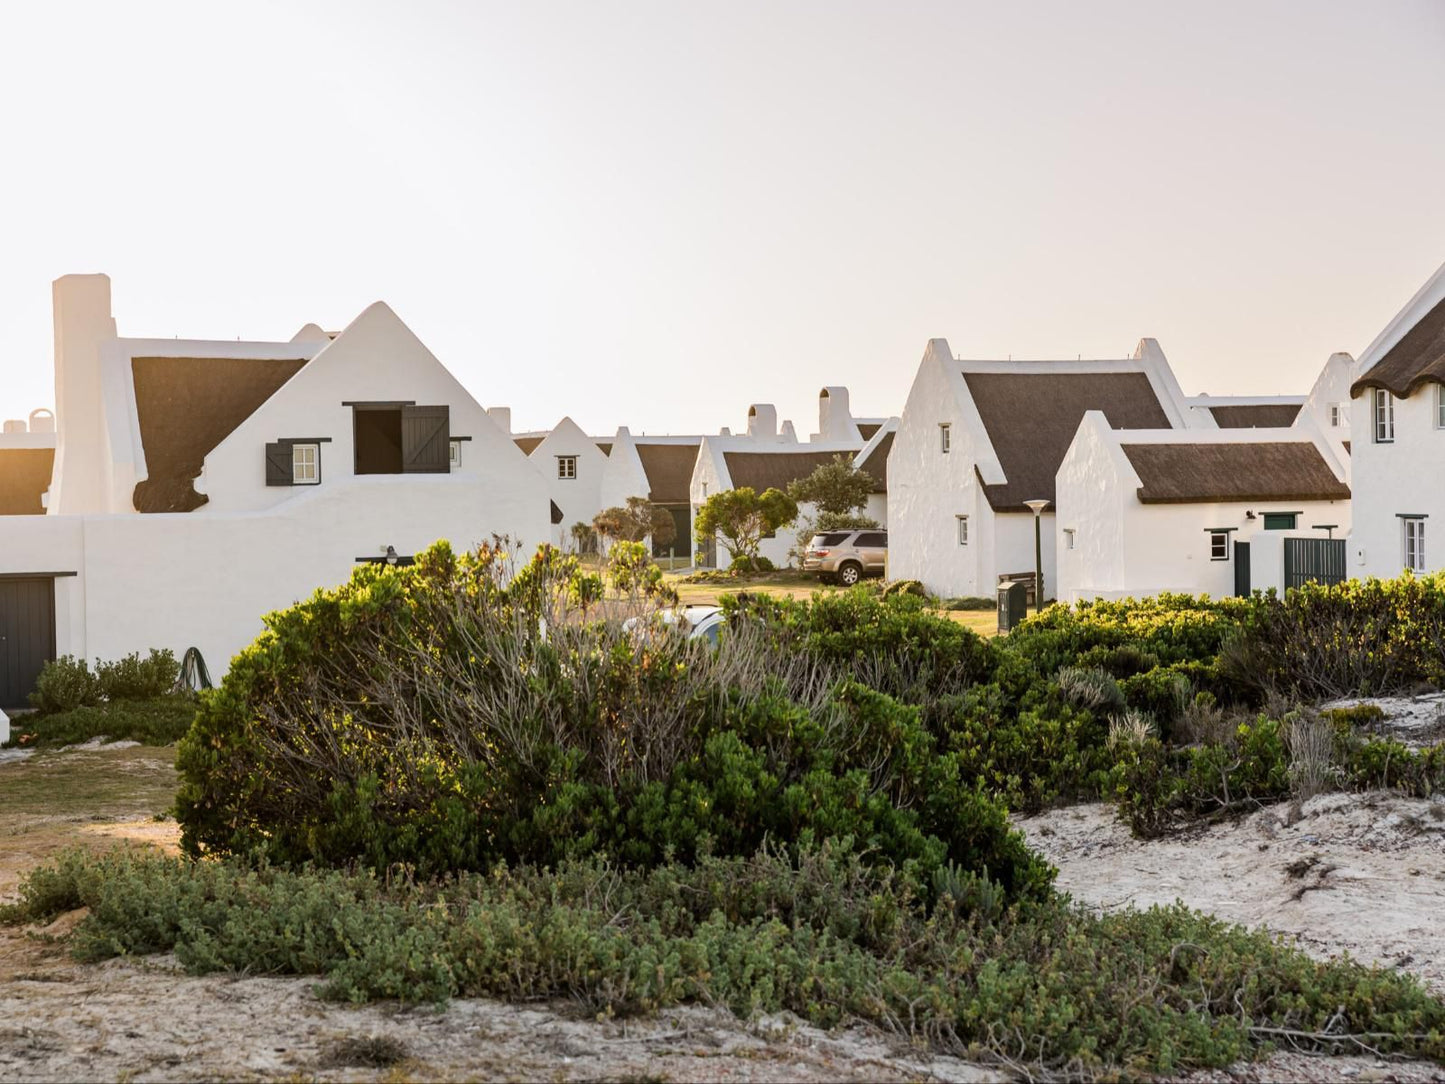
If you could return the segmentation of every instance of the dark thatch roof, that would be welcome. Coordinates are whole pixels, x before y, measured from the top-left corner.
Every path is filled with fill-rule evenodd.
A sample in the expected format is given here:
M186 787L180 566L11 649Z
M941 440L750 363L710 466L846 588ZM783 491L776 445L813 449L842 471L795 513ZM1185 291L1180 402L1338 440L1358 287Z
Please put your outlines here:
M856 424L862 440L866 443L871 440L882 427L882 423L876 423L858 422Z
M264 359L139 357L132 360L137 413L148 477L135 487L133 501L138 512L188 512L206 503L207 498L195 492L191 482L201 473L204 457L307 363L305 359L272 360ZM261 470L262 448L257 448L257 470Z
M1008 482L984 487L985 496L995 511L1027 511L1024 501L1035 499L1055 500L1055 476L1087 410L1101 410L1113 429L1166 429L1172 426L1146 375L1141 372L1059 372L1041 373L963 373Z
M785 490L790 482L808 477L817 467L831 462L836 456L851 461L851 455L844 451L811 451L781 450L774 452L724 452L724 459L734 488L750 487L759 493L771 488Z
M604 456L609 456L612 448L612 442L607 442L599 441L595 443Z
M1229 405L1210 406L1209 409L1218 427L1224 429L1255 428L1287 428L1293 425L1303 404L1233 404Z
M1302 442L1236 443L1122 444L1122 448L1142 483L1137 493L1142 503L1187 503L1259 501L1349 500L1349 487L1339 481L1313 442Z
M690 502L690 484L701 441L700 437L697 442L681 444L639 443L635 445L650 487L648 499L656 504L681 504Z
M529 456L545 439L545 435L538 435L534 436L517 436L512 438L514 442L524 454Z
M1351 397L1357 397L1366 389L1383 388L1402 398L1408 397L1425 383L1445 384L1445 299L1438 303L1375 364L1355 381L1351 389Z
M858 467L870 475L874 482L873 493L887 493L887 471L888 459L896 433L888 432L876 445L866 459L859 462Z
M54 456L54 448L0 448L0 515L41 515L46 512L40 497L50 487Z

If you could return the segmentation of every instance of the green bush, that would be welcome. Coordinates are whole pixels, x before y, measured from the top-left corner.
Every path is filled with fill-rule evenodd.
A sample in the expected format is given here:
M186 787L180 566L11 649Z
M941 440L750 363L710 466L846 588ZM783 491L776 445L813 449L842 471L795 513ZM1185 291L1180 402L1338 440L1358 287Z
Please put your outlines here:
M991 598L974 596L963 596L945 599L940 602L939 608L945 611L990 611L996 609L996 600Z
M146 700L164 696L174 688L180 665L170 649L152 649L144 660L135 652L113 662L97 662L96 677L102 694L106 700Z
M28 695L31 706L42 712L50 713L67 712L83 706L92 706L100 703L102 696L100 684L85 660L67 655L45 663L36 681L36 689Z
M823 1028L865 1019L938 1052L998 1063L1031 1076L1132 1078L1224 1066L1260 1051L1274 1033L1287 1030L1304 1049L1353 1052L1355 1036L1383 1054L1445 1059L1445 1007L1409 977L1344 961L1317 962L1277 939L1174 907L1101 916L1059 901L1009 908L987 877L942 866L931 880L937 905L923 907L907 882L848 853L826 850L701 859L692 868L670 863L645 871L619 869L597 859L564 862L554 871L528 867L426 883L338 871L290 871L229 861L192 863L153 854L69 855L30 876L6 919L42 922L63 911L87 907L71 943L82 960L171 951L188 972L322 975L322 995L357 1002L387 997L411 1002L482 996L521 1001L574 998L593 1012L624 1014L691 1002L727 1007L740 1016L788 1010Z
M60 746L82 743L101 736L116 741L136 741L146 745L168 745L178 741L185 735L196 715L196 701L190 694L171 694L148 700L120 700L94 706L82 706L65 712L41 713L14 719L10 744L32 747Z
M546 547L514 576L501 549L459 557L440 544L421 554L413 568L360 567L349 583L268 618L266 631L235 659L221 688L202 694L196 724L181 746L178 815L188 853L262 853L279 862L362 863L379 870L404 862L425 875L602 854L639 866L709 854L748 854L766 840L794 843L842 838L925 885L947 861L988 876L1016 899L1046 895L1052 875L953 756L942 754L916 709L886 694L888 686L966 677L988 664L989 650L968 631L919 611L922 599L850 600L821 606L799 635L801 650L771 653L762 626L741 620L714 650L660 624L641 637L607 621L587 620L575 604L576 560ZM887 642L898 647L866 685L859 682L852 646Z
M737 556L730 562L728 572L737 574L762 573L775 571L775 564L765 556L745 556Z

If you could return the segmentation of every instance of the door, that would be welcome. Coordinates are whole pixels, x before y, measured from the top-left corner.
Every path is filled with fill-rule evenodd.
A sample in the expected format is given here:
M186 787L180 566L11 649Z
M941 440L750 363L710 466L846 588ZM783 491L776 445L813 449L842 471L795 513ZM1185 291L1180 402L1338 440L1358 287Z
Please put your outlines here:
M402 470L405 473L449 473L450 467L449 406L403 406L401 413Z
M28 697L44 664L55 657L55 627L53 578L0 578L0 708L28 707Z
M1250 543L1237 541L1233 543L1234 563L1235 595L1241 597L1249 597L1251 591Z

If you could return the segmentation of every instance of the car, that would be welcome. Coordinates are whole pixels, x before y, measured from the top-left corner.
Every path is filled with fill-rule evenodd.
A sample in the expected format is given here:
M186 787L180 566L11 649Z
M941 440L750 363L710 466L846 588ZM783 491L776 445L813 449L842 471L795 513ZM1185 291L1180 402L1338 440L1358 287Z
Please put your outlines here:
M689 639L702 639L715 648L726 619L721 607L700 605L660 610L652 619L667 625L677 625L686 631ZM642 618L630 617L623 624L624 629L631 631L638 628Z
M886 569L887 547L887 530L873 528L830 531L814 535L804 553L803 571L816 573L822 582L853 586L866 576L884 576Z

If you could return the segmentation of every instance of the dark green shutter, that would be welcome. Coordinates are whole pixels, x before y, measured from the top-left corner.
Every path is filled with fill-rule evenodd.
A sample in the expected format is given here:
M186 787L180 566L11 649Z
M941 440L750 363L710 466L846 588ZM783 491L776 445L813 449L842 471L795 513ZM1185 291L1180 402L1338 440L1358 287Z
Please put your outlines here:
M265 452L266 486L289 486L293 484L293 470L291 444L283 442L267 443Z

